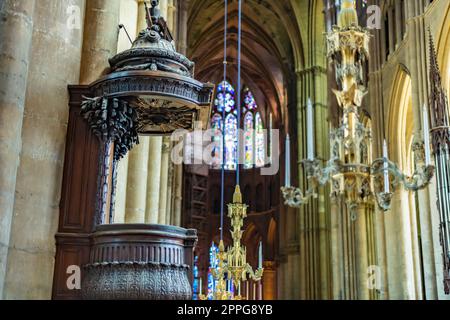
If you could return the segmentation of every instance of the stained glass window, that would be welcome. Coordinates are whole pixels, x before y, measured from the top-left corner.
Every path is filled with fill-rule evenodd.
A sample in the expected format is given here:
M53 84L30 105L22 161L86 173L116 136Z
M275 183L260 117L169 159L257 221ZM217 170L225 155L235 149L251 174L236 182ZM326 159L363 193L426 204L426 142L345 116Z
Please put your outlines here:
M237 135L238 125L236 116L232 114L228 114L225 120L225 130L224 128L225 136L225 170L236 170L237 146L238 142Z
M222 158L222 147L223 143L222 136L223 125L222 116L218 114L216 114L212 117L211 122L211 127L213 136L212 139L213 144L212 151L212 164L211 162L212 167L217 169L221 168Z
M244 105L245 105L244 109L244 113L248 111L252 111L257 109L257 105L253 95L251 91L247 88L244 91Z
M243 89L243 98L242 109L243 121L239 126L237 119L237 108L235 100L235 89L229 82L225 81L218 85L210 126L213 131L212 143L213 141L211 166L215 169L220 169L223 157L225 170L236 170L236 163L238 143L238 128L242 128L244 140L244 169L250 169L255 166L260 167L264 166L265 141L264 140L263 123L254 96L248 88ZM224 134L225 145L223 145L222 136L222 131ZM225 112L225 122L221 115ZM224 158L222 153L224 151Z
M253 167L254 163L254 156L253 158L254 152L253 153L254 143L254 124L253 115L250 111L245 114L244 121L244 135L245 157L244 169L249 169Z
M198 260L198 256L195 256L194 260L193 275L194 279L193 284L193 300L198 300L199 298L199 294L200 290L199 285L200 285L199 280Z
M255 116L255 163L256 167L263 167L265 164L265 144L264 131L262 119L260 113L258 112Z
M216 268L218 265L218 257L217 255L219 251L218 247L213 242L210 248L209 255L209 260L208 281L208 300L212 300L215 287L215 282L214 278L212 274L212 270Z
M214 105L215 109L215 112L222 113L224 108L225 108L225 112L228 113L235 111L235 91L233 87L230 83L225 81L225 82L220 83L217 87L217 94Z

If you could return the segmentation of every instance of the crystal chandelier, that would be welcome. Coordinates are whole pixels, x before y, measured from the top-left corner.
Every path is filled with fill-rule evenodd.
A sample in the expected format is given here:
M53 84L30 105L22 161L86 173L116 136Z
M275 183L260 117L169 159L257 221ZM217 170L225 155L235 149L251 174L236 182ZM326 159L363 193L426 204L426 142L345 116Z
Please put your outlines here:
M341 112L339 127L330 130L330 159L324 167L321 160L315 158L314 145L313 105L310 99L307 105L307 138L308 156L306 160L301 161L304 167L309 188L304 192L298 188L290 186L290 142L288 136L286 140L286 180L285 185L281 190L287 206L298 208L308 203L310 199L318 197L318 188L330 182L332 198L343 197L350 211L352 219L356 219L357 208L363 205L376 202L382 211L386 211L390 209L392 197L395 188L402 184L407 191L415 191L425 188L430 182L434 173L434 166L431 166L428 115L424 107L423 139L424 143L415 146L417 168L412 176L408 176L399 169L398 165L389 160L387 143L384 141L382 158L372 161L372 138L370 126L364 124L362 118L362 101L367 92L364 82L363 67L369 57L369 45L370 35L368 30L359 26L354 0L344 0L337 24L327 35L328 57L335 66L336 72L336 79L340 90L334 90Z

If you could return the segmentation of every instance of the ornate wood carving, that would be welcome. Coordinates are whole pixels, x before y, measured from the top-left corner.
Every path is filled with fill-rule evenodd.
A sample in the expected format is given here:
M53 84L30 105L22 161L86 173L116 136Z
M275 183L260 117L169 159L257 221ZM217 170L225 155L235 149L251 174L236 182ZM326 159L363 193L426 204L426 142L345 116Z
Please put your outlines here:
M148 225L116 225L100 225L92 236L92 245L89 263L83 267L84 276L82 284L82 295L84 299L123 299L146 300L187 300L192 298L192 293L189 275L193 252L193 247L197 238L195 230L188 230L170 226Z

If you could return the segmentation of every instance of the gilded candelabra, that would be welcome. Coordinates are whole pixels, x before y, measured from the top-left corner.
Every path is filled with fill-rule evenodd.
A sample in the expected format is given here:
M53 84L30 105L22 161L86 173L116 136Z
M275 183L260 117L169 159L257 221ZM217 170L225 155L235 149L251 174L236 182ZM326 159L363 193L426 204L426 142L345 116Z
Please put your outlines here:
M370 203L375 200L380 208L384 211L390 210L392 195L395 187L402 184L406 190L416 191L425 188L429 183L434 173L434 168L431 164L428 131L428 117L424 115L424 141L416 142L414 148L416 156L417 169L411 177L402 173L398 166L388 159L388 149L385 141L383 148L383 157L372 161L372 140L370 124L363 118L362 105L363 99L367 92L363 72L369 56L369 45L370 35L368 30L359 26L354 2L350 0L344 0L337 24L327 35L328 57L335 66L336 78L340 90L334 90L340 109L340 126L330 130L330 150L331 158L325 166L314 156L313 125L313 109L312 102L308 100L307 111L308 158L302 161L308 182L308 188L306 192L290 185L289 140L286 144L287 164L287 174L286 185L281 189L287 206L298 208L307 203L312 198L316 198L318 188L330 182L332 198L343 196L354 220L359 205Z
M259 267L255 272L247 260L247 251L245 246L241 242L243 232L242 229L244 220L247 216L247 210L248 206L242 203L242 195L239 186L236 186L235 192L233 196L233 203L228 205L228 216L231 220L231 233L233 241L233 245L225 250L225 246L223 240L220 241L219 250L217 257L218 261L217 267L212 270L212 275L215 281L216 285L214 289L213 296L213 300L243 300L240 289L242 283L250 279L256 282L261 281L264 271L262 267L262 253L260 250ZM227 278L233 282L235 288L238 288L238 294L234 295L226 286L226 280ZM200 300L207 300L208 296L200 295Z

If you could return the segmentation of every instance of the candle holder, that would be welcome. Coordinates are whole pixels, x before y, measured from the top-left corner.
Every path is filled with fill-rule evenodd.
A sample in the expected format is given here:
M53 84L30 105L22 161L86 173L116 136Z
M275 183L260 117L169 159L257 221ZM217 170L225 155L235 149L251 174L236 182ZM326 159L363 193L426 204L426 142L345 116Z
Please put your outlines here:
M371 203L376 202L382 211L388 211L391 206L391 202L395 188L401 185L408 191L417 191L428 186L434 174L434 166L430 165L430 148L428 116L424 108L423 141L415 145L416 162L417 168L411 177L403 173L396 164L389 160L387 144L383 145L383 157L372 162L372 136L370 119L362 109L363 98L367 94L363 72L369 56L369 41L371 36L368 30L358 25L357 14L352 1L347 1L347 7L343 16L338 19L338 26L334 26L327 36L328 58L334 64L336 71L336 80L340 90L333 90L340 109L339 127L330 129L330 159L325 166L322 166L323 161L316 159L314 149L314 128L313 105L309 98L306 111L308 159L302 161L307 179L307 189L304 193L300 188L292 187L290 183L290 153L289 138L286 142L286 185L281 190L287 206L298 208L306 204L313 198L318 198L318 188L330 183L332 199L342 197L354 221L359 208Z
M247 205L242 203L242 196L239 185L237 186L233 197L233 203L228 205L228 216L231 220L233 245L226 250L222 239L219 244L218 261L217 266L212 269L212 275L216 283L212 294L213 300L244 300L239 292L236 296L227 288L226 281L227 278L233 282L235 288L240 288L241 283L250 279L256 282L260 282L262 278L264 271L261 264L262 254L260 246L260 266L255 271L246 260L247 256L246 248L241 243L243 231L242 230L244 220L247 216ZM207 300L209 296L199 295L200 300Z
M324 186L329 182L331 185L331 191L330 195L334 198L340 195L344 196L348 199L354 197L369 202L375 199L379 207L382 211L386 211L390 210L392 197L397 187L401 186L408 191L416 191L421 190L427 187L434 175L435 167L422 163L418 165L416 171L410 176L402 172L395 163L385 158L376 159L370 166L360 163L349 164L336 159L330 160L326 167L322 167L320 160L302 160L307 175L308 187L305 193L299 188L290 186L281 188L284 199L287 206L295 208L299 208L306 204L312 199L318 198L318 188ZM387 172L388 178L388 189L385 185L385 176ZM356 201L348 201L347 202L353 203Z

